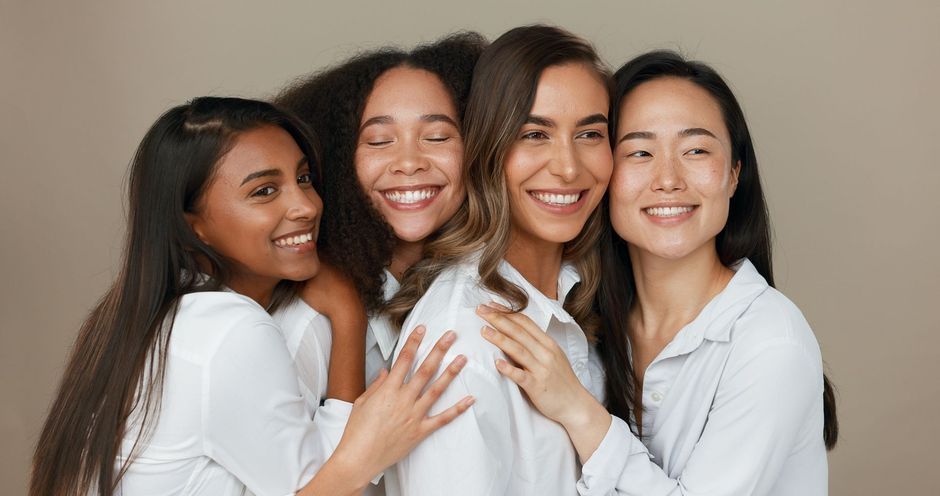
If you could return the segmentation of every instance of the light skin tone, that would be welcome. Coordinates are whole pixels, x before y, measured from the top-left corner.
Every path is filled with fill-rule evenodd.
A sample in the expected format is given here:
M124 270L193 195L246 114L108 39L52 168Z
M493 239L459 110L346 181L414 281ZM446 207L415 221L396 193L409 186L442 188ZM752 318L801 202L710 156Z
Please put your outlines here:
M225 284L234 291L250 297L263 306L270 302L275 286L282 280L306 280L317 275L319 268L315 242L322 204L310 181L310 169L306 158L291 136L282 129L272 125L240 133L231 150L222 158L194 212L187 214L187 219L197 236L231 263L234 272ZM436 416L428 417L426 413L467 361L462 355L454 359L437 380L431 382L455 336L452 331L441 338L410 381L405 383L406 372L410 369L424 331L418 328L410 337L399 360L389 373L384 372L366 392L356 400L343 437L334 454L300 494L359 494L372 478L412 449L430 433L448 423L473 403L469 396Z
M459 129L457 111L450 93L437 76L425 70L406 67L396 67L387 71L377 79L364 107L354 160L359 181L374 205L392 228L397 240L389 270L399 280L404 271L420 259L424 241L456 213L465 196L461 180L463 144Z
M732 161L731 142L718 104L707 91L684 79L660 78L639 85L623 98L614 151L615 168L610 184L611 222L617 234L627 241L637 289L637 305L630 312L630 337L634 368L641 382L646 368L684 326L693 320L707 303L727 285L734 273L719 262L714 240L727 221L729 203L737 185L740 164ZM481 308L478 313L496 329L483 334L516 362L498 364L497 369L522 387L540 411L565 426L583 462L595 451L609 428L610 416L579 384L563 354L526 316L499 311L495 308ZM635 410L638 422L642 421L641 410Z
M549 298L557 298L557 280L561 265L564 244L577 236L602 198L610 178L612 165L610 148L607 144L608 95L605 85L592 67L581 62L548 67L541 74L532 108L514 143L507 153L504 166L512 219L511 240L505 259L531 283Z

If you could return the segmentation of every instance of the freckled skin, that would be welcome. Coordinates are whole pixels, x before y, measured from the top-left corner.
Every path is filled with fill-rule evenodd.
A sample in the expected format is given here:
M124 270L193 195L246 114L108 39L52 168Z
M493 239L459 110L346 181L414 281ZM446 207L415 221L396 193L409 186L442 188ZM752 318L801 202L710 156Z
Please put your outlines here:
M699 250L714 250L714 240L727 221L729 202L736 187L740 163L732 163L731 141L718 104L707 92L693 83L679 78L660 78L638 86L622 100L614 157L615 166L610 185L611 222L618 235L630 243L631 249L670 259L679 259ZM662 202L696 206L692 214L679 223L656 223L643 210ZM653 137L621 140L630 133L648 133ZM682 135L683 130L704 129L715 136L700 133Z

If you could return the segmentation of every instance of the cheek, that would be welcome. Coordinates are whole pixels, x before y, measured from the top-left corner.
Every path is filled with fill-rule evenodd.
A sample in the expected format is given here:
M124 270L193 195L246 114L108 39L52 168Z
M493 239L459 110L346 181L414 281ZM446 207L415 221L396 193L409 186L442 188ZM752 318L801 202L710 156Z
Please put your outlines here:
M360 186L367 192L371 192L374 188L376 182L382 174L383 169L381 166L381 158L377 153L355 151L354 158L355 170Z
M590 172L597 182L605 185L610 182L613 170L613 162L611 150L608 146L595 146L585 152L582 162Z

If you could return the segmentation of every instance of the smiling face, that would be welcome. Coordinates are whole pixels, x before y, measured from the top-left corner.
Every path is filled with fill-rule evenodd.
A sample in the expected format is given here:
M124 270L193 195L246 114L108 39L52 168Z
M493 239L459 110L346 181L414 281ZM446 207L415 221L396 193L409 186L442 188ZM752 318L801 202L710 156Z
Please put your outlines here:
M540 76L532 108L505 160L505 177L509 195L514 240L532 243L565 243L576 237L603 196L611 175L612 159L607 137L608 92L593 68L582 62L547 67Z
M680 259L702 249L715 250L714 239L727 222L730 199L735 190L740 166L732 163L731 141L719 106L707 91L692 82L679 78L665 77L646 82L633 89L622 101L614 154L615 167L610 186L610 215L614 230L636 250L669 259Z
M212 178L195 211L187 216L194 231L201 240L232 263L234 273L231 281L225 281L233 290L259 300L281 280L307 280L319 270L316 241L322 203L312 186L310 168L304 155L290 134L276 126L265 126L238 134L233 146L217 165Z
M408 242L422 241L439 228L456 213L465 195L461 180L463 144L458 125L457 111L450 94L437 76L424 70L398 66L387 71L377 80L364 108L354 160L358 178L363 188L400 240Z

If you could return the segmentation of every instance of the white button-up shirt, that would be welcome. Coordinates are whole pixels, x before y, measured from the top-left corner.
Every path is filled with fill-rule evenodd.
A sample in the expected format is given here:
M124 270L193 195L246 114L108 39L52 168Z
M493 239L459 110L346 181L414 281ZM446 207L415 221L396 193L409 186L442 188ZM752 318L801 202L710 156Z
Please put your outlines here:
M281 327L291 355L295 362L301 379L301 389L311 411L315 411L326 392L331 348L332 328L329 320L299 298L295 298L291 303L274 313L274 319ZM369 317L365 346L365 377L367 386L372 383L383 368L390 368L392 355L396 346L399 333L391 324L383 313ZM389 299L399 290L399 283L386 269L385 273L384 294L385 300ZM365 496L380 496L385 494L384 483L378 478L363 491Z
M449 268L438 276L406 320L396 353L396 358L408 333L417 325L424 324L427 330L418 352L417 367L441 335L452 329L459 335L445 359L446 364L459 354L465 355L469 362L433 407L431 414L438 413L468 395L475 396L476 404L450 424L433 433L397 465L401 493L409 496L438 495L534 495L575 494L580 471L577 456L564 428L538 413L514 383L499 374L494 365L495 358L505 358L504 354L479 334L485 322L474 313L477 305L492 301L507 302L480 286L476 257ZM523 312L552 337L566 354L581 382L598 395L603 385L591 373L588 342L580 327L558 302L548 298L529 283L508 263L502 262L499 268L501 276L525 290L530 300ZM558 295L561 302L580 278L572 266L561 267L558 280ZM389 494L399 494L390 487Z
M606 437L584 466L578 489L581 495L775 495L811 496L827 494L827 460L823 437L823 372L820 350L812 331L797 306L769 285L746 258L738 264L734 277L691 323L684 327L646 369L643 388L643 444L631 432L626 423L615 416Z
M351 408L349 403L329 399L313 416L299 388L298 375L280 330L266 311L249 298L230 292L200 292L183 295L173 325L167 354L162 400L149 435L141 439L139 450L119 484L117 494L243 495L247 489L260 496L293 494L313 477L338 444ZM117 462L118 468L130 454L140 428L141 411L137 410L130 417Z

